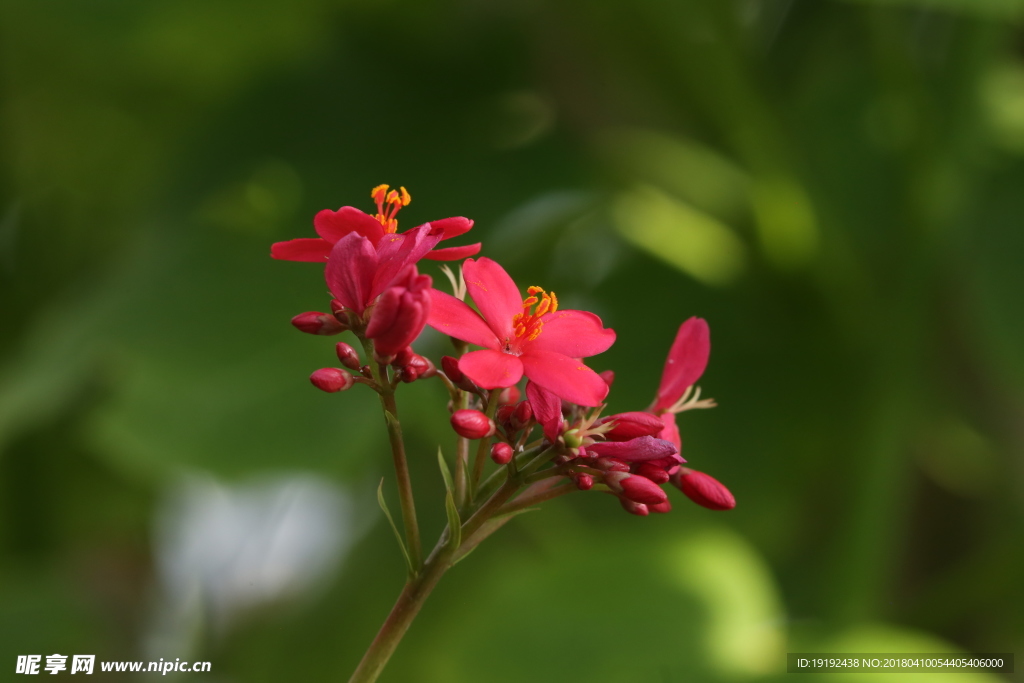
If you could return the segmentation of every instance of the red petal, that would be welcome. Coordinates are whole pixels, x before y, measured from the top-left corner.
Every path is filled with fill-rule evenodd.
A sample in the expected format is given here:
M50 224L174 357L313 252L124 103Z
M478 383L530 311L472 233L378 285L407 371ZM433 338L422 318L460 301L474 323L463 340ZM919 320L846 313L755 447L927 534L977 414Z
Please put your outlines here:
M546 437L553 442L557 439L560 433L562 420L561 401L558 397L531 381L526 384L526 393L534 416L542 426Z
M314 227L318 235L333 244L349 233L355 232L369 239L375 246L384 234L383 227L375 218L354 207L345 206L336 211L327 209L319 211L314 218Z
M427 253L423 258L437 261L446 261L459 260L477 254L481 248L481 243L476 243L471 245L435 249Z
M433 288L430 293L432 304L427 324L442 333L470 343L492 349L499 349L499 342L493 332L479 314L461 300Z
M667 412L660 415L664 427L658 437L672 443L681 451L681 436L676 421L675 413Z
M429 222L434 229L441 229L443 233L442 239L447 239L461 235L469 231L474 226L474 221L464 217L452 217Z
M503 388L514 385L521 379L523 372L523 363L517 357L494 350L485 349L464 354L459 360L459 369L468 377L481 387L485 389Z
M654 410L661 410L669 407L677 401L687 389L699 379L707 366L710 350L709 328L705 320L693 317L681 325L669 353L665 364Z
M598 374L578 360L558 353L535 350L531 347L520 357L526 374L530 380L565 400L583 406L598 406L608 394L608 386Z
M587 451L599 456L608 457L625 462L640 462L670 458L677 453L677 448L667 441L649 436L644 436L622 442L600 442L587 446Z
M604 328L599 317L591 312L572 310L559 311L542 316L543 327L541 333L533 340L523 345L531 349L554 352L574 358L582 358L602 353L614 343L616 335L612 329Z
M475 261L469 258L462 266L468 290L481 313L499 339L513 338L512 317L522 311L522 300L520 293L513 280L501 266L491 259L485 257Z
M404 269L417 262L436 245L440 238L440 233L434 234L428 229L421 227L399 234L386 234L377 245L377 253L380 264L374 277L368 301L381 294Z
M335 244L328 259L324 277L332 294L347 308L361 315L365 309L369 300L368 296L378 264L377 254L368 239L356 233L349 233Z
M288 241L273 243L271 249L271 257L280 260L311 262L322 262L327 260L331 250L331 244L324 239L316 238L299 238Z

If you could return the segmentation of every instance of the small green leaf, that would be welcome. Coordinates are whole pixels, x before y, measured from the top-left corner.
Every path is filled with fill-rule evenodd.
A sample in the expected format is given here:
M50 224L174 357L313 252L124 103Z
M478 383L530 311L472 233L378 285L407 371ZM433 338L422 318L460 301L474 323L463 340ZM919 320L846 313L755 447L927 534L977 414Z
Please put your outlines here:
M378 487L377 496L379 505L391 526L408 568L411 574L415 574L411 559L400 532L396 525L384 499L383 488L384 479L382 478Z
M524 513L542 509L538 507L531 507L497 516L490 519L471 537L471 544L455 554L452 566L459 563L477 548L479 544L513 518ZM473 542L472 538L478 539Z
M461 520L451 490L446 493L445 506L448 519L451 547L457 549L461 543Z
M450 493L454 490L453 480L447 463L439 445L438 452L438 460L440 469L446 486L446 490Z
M395 415L385 409L384 413L389 429L394 430L400 428L400 423Z

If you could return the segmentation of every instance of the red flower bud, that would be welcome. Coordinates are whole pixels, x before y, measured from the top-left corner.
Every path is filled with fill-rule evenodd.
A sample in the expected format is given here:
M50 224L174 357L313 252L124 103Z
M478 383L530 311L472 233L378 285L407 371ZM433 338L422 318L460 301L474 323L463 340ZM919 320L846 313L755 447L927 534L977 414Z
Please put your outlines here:
M511 420L515 410L515 407L510 405L500 405L496 411L495 416L496 422L502 426L506 431L510 432L514 431Z
M595 467L600 470L609 471L630 472L630 466L625 462L611 458L602 458L597 459L595 462Z
M591 475L584 473L574 475L573 480L577 488L584 491L591 489L593 485L593 478Z
M531 405L528 401L522 401L515 406L511 419L511 425L516 431L526 426L533 416Z
M429 315L431 304L430 289L432 281L429 275L418 275L410 278L407 286L393 286L382 294L375 305L366 329L366 336L374 340L376 353L383 357L394 356L404 349L421 333Z
M347 328L332 315L319 312L306 312L296 316L291 319L291 323L299 330L306 333L320 335L333 335L343 331Z
M310 380L313 385L325 392L332 393L349 389L354 384L354 380L351 374L339 368L322 368L311 374Z
M413 354L409 361L399 369L399 377L403 383L410 383L424 376L433 366L428 360L421 356Z
M599 372L599 376L603 379L610 389L612 387L615 377L614 371L610 370Z
M496 430L495 424L483 413L477 410L467 409L456 410L450 420L451 424L456 433L463 437L470 439L478 439L488 437L494 434Z
M627 412L605 417L598 421L597 426L613 422L613 427L605 433L606 440L620 442L643 436L658 436L665 426L659 417L645 412Z
M679 473L672 479L673 483L680 488L685 495L697 504L712 510L726 510L735 508L735 498L727 488L711 476L695 470L681 469Z
M604 477L605 483L614 491L635 502L650 505L657 505L667 500L667 495L658 485L646 477L620 472L609 472Z
M639 516L649 516L649 509L647 505L634 502L624 497L619 497L620 503L625 510L630 513Z
M511 386L504 389L500 392L498 401L500 405L509 405L517 403L520 399L521 395L520 390L515 386Z
M401 367L409 363L415 354L412 348L407 346L396 354L393 359L391 364L397 367Z
M665 469L649 462L642 462L635 466L634 471L637 474L645 477L660 485L666 483L670 480L670 475Z
M513 454L513 449L509 444L502 442L494 443L490 450L490 457L497 465L504 465L511 461Z
M454 385L463 390L468 391L474 391L476 388L474 383L462 373L458 366L458 360L450 356L443 356L441 360L443 373Z
M360 367L360 359L358 354L354 348L348 344L343 342L336 343L336 353L341 363L347 368L358 371Z
M671 511L672 507L670 501L666 500L665 502L659 504L647 506L650 512L661 513L667 513Z

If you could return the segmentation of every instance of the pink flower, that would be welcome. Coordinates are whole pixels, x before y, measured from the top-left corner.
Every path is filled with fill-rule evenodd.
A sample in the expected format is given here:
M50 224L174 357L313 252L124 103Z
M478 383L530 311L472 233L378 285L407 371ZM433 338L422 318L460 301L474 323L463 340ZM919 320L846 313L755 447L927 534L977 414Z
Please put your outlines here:
M460 370L483 389L503 388L516 384L524 374L534 383L563 399L584 406L598 406L609 392L607 383L579 359L601 353L609 348L615 339L614 331L603 327L599 317L589 312L557 309L557 297L538 287L529 287L527 299L522 299L515 283L502 267L486 257L475 261L469 258L463 266L467 289L480 313L455 297L432 289L432 308L428 324L443 333L486 348L465 354L459 361Z
M375 305L366 329L366 336L375 341L375 350L379 356L394 356L411 344L421 332L426 324L431 304L430 291L432 280L429 275L417 275L415 266L409 266L395 283L382 294Z
M665 363L656 399L650 410L661 418L664 426L660 434L661 438L670 441L681 449L681 440L675 417L677 405L690 387L696 383L706 368L710 352L710 333L706 321L700 318L692 317L680 326Z
M387 185L379 185L370 193L377 205L377 214L373 216L351 206L345 206L336 211L322 210L314 218L314 227L320 238L301 238L272 244L271 256L276 259L296 261L323 262L327 260L335 244L344 237L351 234L363 235L376 248L387 235L397 234L398 222L396 216L399 210L410 203L411 197L403 186L398 190L389 190ZM430 226L441 233L440 239L448 239L465 233L473 227L473 220L461 217L452 217L429 223L419 227ZM433 250L420 257L434 260L458 260L478 253L481 245L477 244Z
M401 234L392 234L381 240L375 247L369 239L357 233L351 233L343 237L332 247L325 271L325 278L331 292L343 308L361 316L368 306L372 303L399 278L409 277L406 269L410 268L441 239L440 231L427 224Z

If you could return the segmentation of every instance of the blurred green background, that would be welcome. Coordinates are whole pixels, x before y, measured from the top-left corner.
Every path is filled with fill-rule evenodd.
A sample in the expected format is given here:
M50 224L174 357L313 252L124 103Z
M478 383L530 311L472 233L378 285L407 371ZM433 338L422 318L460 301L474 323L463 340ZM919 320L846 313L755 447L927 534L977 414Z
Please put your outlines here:
M208 659L213 673L179 678L216 681L346 680L401 587L403 566L373 493L390 468L376 403L366 390L326 396L308 385L310 371L333 363L333 339L300 335L287 320L328 303L320 267L268 259L270 242L311 235L314 212L347 204L370 210L369 189L380 182L407 186L414 201L400 216L403 227L454 214L476 219L473 233L518 281L557 290L564 306L592 309L619 333L617 345L590 365L617 371L611 410L646 408L676 327L692 314L709 320L714 350L701 386L721 407L680 416L689 463L728 484L739 502L732 513L707 512L676 493L671 515L629 517L607 495L569 495L513 522L445 577L384 675L385 681L763 681L784 679L785 652L1024 652L1024 138L1024 3L1019 0L649 0L615 1L107 0L2 0L0 7L0 669L11 673L17 654L96 654L99 660ZM441 387L421 381L401 392L423 524L430 544L444 523L436 444L452 449ZM427 335L417 349L440 356L443 341ZM847 674L842 680L881 683L896 676ZM995 675L964 674L942 680L1000 681Z

